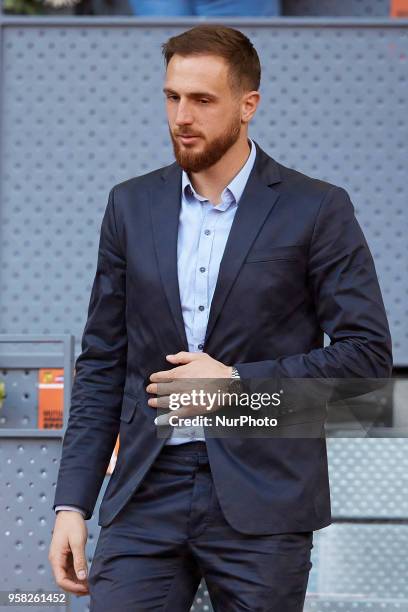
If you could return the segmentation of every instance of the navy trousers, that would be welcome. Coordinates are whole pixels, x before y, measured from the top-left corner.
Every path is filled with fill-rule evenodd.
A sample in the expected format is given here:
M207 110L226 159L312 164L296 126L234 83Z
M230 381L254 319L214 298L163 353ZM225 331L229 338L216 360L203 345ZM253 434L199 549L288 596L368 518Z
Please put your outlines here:
M247 535L236 531L226 522L217 499L204 442L197 441L175 446L164 446L142 483L131 499L108 526L101 529L89 575L90 612L189 612L202 576L206 582L214 612L302 612L309 573L312 565L310 560L314 532L306 532L265 535ZM251 499L243 499L242 503L251 504Z

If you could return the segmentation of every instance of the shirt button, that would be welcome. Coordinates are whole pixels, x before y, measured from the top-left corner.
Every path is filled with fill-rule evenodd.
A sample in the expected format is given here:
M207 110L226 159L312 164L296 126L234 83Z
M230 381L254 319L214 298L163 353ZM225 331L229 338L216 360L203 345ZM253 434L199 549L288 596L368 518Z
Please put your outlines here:
M205 347L204 346L203 344L199 344L198 347L199 350L201 350Z
M210 235L211 231L208 229L207 228L204 232L205 235Z
M204 267L200 267L200 272L202 272L202 273L206 271L206 268Z
M200 305L199 308L200 311L202 311L206 308L202 305Z

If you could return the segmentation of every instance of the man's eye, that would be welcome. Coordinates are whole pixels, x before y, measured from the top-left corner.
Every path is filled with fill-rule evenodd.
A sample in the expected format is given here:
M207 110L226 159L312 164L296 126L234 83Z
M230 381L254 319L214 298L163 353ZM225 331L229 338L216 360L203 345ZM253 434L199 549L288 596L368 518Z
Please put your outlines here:
M208 102L208 100L204 99L200 99L200 103L207 104Z
M175 95L169 95L168 94L167 99L177 99L177 96Z

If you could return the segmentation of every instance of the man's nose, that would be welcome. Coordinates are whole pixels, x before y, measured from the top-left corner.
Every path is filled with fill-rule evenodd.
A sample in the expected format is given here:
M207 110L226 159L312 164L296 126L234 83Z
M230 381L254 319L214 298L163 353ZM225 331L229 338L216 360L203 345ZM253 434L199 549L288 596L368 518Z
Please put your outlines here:
M185 103L180 101L179 106L178 104L176 119L176 124L179 125L191 124L193 121L191 110L188 104Z

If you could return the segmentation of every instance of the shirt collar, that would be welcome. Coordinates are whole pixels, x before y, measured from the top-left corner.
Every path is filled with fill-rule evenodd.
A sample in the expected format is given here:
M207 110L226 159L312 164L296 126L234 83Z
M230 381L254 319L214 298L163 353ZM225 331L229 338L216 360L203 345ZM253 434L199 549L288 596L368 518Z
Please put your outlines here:
M251 146L250 153L244 165L227 186L226 186L221 195L221 202L216 208L221 208L224 203L230 203L232 199L238 204L241 197L254 164L256 155L256 147L253 141L249 138L249 142ZM182 174L182 192L188 201L189 190L191 189L190 195L192 195L201 202L209 200L196 192L193 187L187 173L183 169Z

